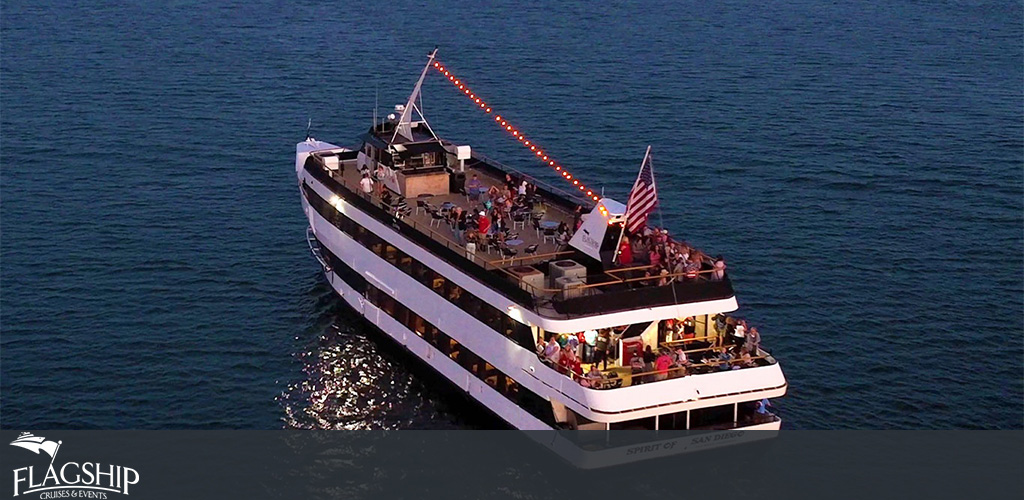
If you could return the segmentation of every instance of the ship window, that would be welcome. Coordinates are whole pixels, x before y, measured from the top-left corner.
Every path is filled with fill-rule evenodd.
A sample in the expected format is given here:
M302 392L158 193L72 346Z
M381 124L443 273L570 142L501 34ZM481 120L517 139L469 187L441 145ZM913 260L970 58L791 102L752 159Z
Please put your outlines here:
M412 267L414 260L409 256L403 252L399 251L398 264L395 266L408 275L412 275Z
M393 297L385 293L381 293L378 295L378 299L380 302L379 307L385 312L389 315L394 316L395 312L395 301Z
M389 263L397 267L399 262L400 254L399 250L393 246L389 244L384 244L382 248L383 253L382 257Z
M355 240L361 244L365 246L365 239L366 229L360 225L356 225L353 232L350 233L350 236Z
M503 395L508 399L514 402L518 403L519 399L519 384L513 379L503 374L502 377L504 380L505 387L504 388Z
M481 305L481 301L473 295L469 293L462 293L458 306L473 317L478 317Z
M492 329L500 333L504 333L501 327L501 318L503 315L496 309L488 304L483 304L481 308L479 320L490 327Z
M448 281L446 286L447 290L447 300L453 304L453 305L458 304L463 291L462 288L455 284L450 281Z
M428 323L424 322L425 326L421 336L429 343L436 346L436 338L438 331L434 326Z
M734 410L733 404L691 410L690 421L690 429L713 427L727 428L732 426L733 422Z
M410 330L411 330L421 337L423 337L427 329L427 322L423 318L418 315L413 313L410 310Z
M404 326L409 327L411 330L411 325L408 321L408 317L409 311L405 305L398 301L394 299L394 312L391 314L394 319Z
M444 291L446 280L440 276L435 273L433 277L431 287L433 291L439 295L444 296Z
M482 359L474 353L467 350L462 350L460 344L459 364L464 368L465 368L475 375L479 377L482 373L481 369Z
M410 262L408 268L407 274L408 274L418 282L422 284L425 283L425 276L428 268L418 261L410 258Z

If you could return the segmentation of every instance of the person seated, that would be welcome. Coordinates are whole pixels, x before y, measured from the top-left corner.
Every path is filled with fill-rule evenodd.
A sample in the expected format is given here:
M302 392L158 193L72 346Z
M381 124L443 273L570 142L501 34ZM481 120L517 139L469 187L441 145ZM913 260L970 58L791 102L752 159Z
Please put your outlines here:
M560 358L558 364L560 373L561 372L568 375L578 369L579 363L573 350L567 346L566 346L561 349Z
M639 282L640 286L646 287L651 285L655 282L652 278L651 269L644 270L643 278Z
M568 232L557 232L556 235L556 244L560 247L564 246L569 244L570 238Z
M698 277L700 269L700 263L699 259L695 256L691 254L690 260L686 262L685 266L685 270L686 274L685 276L687 281L695 281Z
M685 352L682 347L677 347L675 351L674 361L676 365L684 367L690 364L687 356Z
M585 387L598 387L603 379L602 374L598 368L596 363L591 365L590 370L586 374L581 383Z
M634 355L630 361L630 366L633 374L645 372L645 364L642 357Z
M467 194L471 200L475 200L479 199L480 194L483 189L483 183L481 182L476 174L474 174L471 179L467 182L466 187Z
M549 341L545 346L542 354L545 359L553 364L557 364L559 360L561 348L556 340L556 336L552 336Z
M750 354L744 351L740 356L738 364L733 368L735 369L749 367L753 367L757 365L753 360Z
M727 371L732 369L731 362L733 357L728 350L723 350L717 359L719 363L717 368L721 371Z

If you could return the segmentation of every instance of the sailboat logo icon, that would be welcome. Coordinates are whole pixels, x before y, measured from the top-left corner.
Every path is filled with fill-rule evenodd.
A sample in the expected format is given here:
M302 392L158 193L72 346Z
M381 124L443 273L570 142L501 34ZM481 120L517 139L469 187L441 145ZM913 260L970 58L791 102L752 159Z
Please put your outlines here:
M26 449L38 454L42 451L51 456L51 463L52 463L63 441L56 441L46 440L46 438L41 436L35 436L29 432L23 432L15 440L10 443L10 445Z

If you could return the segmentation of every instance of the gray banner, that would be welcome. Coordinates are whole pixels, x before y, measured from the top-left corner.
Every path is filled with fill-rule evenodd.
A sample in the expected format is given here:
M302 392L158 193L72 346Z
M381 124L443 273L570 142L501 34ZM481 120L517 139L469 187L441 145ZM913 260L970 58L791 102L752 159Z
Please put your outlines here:
M17 431L2 431L0 437L23 445L6 447L1 455L3 479L0 497L27 498L520 498L665 499L691 496L761 498L822 497L835 498L1019 498L1024 491L1024 432L928 431L723 431L715 433L639 432L392 431L34 431L27 437ZM52 457L48 452L60 442Z

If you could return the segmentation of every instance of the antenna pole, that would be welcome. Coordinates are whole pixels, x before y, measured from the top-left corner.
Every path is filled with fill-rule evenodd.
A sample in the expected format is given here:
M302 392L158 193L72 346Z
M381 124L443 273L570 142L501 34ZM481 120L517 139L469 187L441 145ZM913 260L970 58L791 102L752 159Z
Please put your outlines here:
M379 83L375 77L375 105L373 115L373 127L374 131L376 131L378 119L377 115L378 111L379 103Z

